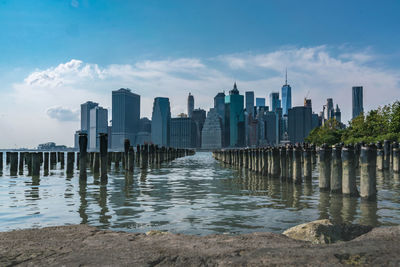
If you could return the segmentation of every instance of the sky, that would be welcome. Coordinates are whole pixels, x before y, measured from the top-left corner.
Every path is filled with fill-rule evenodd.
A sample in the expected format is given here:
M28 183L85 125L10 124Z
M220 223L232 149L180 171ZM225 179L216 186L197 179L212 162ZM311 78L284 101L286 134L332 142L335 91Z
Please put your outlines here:
M332 97L335 105L339 104L345 124L351 117L351 86L364 86L364 107L367 111L400 99L400 0L371 1L367 0L352 1L298 0L241 1L231 0L174 1L72 0L0 0L0 148L31 147L49 141L72 146L74 132L80 128L80 104L89 100L98 102L101 106L111 109L111 91L121 88L130 88L133 92L141 95L141 117L151 117L153 97L161 96L170 97L172 117L186 110L187 95L190 91L195 97L195 108L210 109L213 104L213 97L220 91L228 92L236 81L240 92L253 91L257 97L267 97L273 91L279 91L285 80L285 69L288 69L288 83L292 86L292 106L302 105L305 96L311 98L314 112L319 113L328 97Z

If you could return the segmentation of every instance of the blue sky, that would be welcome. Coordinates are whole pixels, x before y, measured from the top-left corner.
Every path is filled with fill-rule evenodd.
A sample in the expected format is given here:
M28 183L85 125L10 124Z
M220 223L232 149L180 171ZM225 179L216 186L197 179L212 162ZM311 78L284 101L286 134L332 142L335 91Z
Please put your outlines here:
M10 135L11 141L0 143L0 147L11 147L15 145L34 146L49 139L72 146L72 134L79 126L77 119L73 120L81 103L89 99L99 101L102 106L110 107L111 91L120 87L128 87L142 95L142 116L150 116L152 100L157 94L170 96L173 104L173 114L184 111L186 96L190 90L195 94L196 107L209 108L212 104L212 98L218 91L231 89L234 79L238 81L239 90L254 90L257 96L266 96L272 91L278 91L283 81L284 69L289 69L289 81L293 86L294 104L300 105L304 96L309 91L312 98L314 111L318 113L326 98L332 96L342 109L345 120L350 119L349 92L351 85L365 85L366 107L371 109L399 98L400 40L400 1L394 1L232 1L109 1L69 0L33 1L0 0L0 79L2 83L0 90L0 123L14 129ZM41 137L28 139L15 133L21 128L28 127L33 120L45 130L34 132ZM53 124L57 130L48 130L48 124ZM29 116L21 112L29 110ZM377 94L376 90L386 94ZM63 118L63 112L69 113Z

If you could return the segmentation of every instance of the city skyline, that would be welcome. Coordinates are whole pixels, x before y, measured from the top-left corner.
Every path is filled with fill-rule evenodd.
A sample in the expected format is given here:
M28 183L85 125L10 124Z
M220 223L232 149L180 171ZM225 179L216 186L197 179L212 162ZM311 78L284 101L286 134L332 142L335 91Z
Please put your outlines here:
M285 82L285 69L288 69L292 98L291 107L302 106L305 97L312 99L314 112L319 112L328 97L340 106L342 122L347 123L352 117L352 86L363 86L364 110L367 111L392 102L400 97L400 57L397 14L400 10L400 3L391 0L388 5L380 5L373 1L364 1L362 6L355 2L339 1L323 4L318 1L255 2L244 7L240 1L201 2L189 1L141 3L121 3L115 5L105 1L73 0L69 1L39 1L35 4L16 1L3 1L0 5L0 25L4 25L0 45L0 79L2 83L0 90L0 125L6 129L0 144L1 148L33 147L49 141L72 146L74 141L71 137L79 126L79 106L90 99L109 110L108 118L112 118L110 93L119 88L129 88L141 97L141 117L151 118L153 98L158 96L170 98L172 117L187 110L187 96L190 91L196 98L195 107L207 110L213 106L212 99L218 92L228 92L236 80L241 92L253 91L256 98L264 98L268 104L270 92L280 92ZM289 16L291 20L282 20L282 15ZM370 34L364 34L367 27Z

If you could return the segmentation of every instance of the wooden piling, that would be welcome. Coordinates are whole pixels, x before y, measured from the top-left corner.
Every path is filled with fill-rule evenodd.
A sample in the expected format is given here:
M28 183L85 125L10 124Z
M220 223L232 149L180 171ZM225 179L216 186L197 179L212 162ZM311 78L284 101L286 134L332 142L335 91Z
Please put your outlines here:
M361 164L360 187L360 194L362 198L367 199L375 199L377 191L376 188L376 166L377 152L376 147L373 143L369 145L362 146L361 153Z

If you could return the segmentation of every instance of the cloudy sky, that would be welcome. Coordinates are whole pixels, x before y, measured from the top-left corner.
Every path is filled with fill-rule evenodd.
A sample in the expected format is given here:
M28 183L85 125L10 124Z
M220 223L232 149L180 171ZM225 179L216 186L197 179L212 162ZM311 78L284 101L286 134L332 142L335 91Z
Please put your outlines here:
M351 86L364 85L364 104L366 110L400 99L400 38L399 1L288 1L238 1L230 0L208 1L105 1L75 0L23 1L1 0L0 5L0 148L33 147L40 143L52 141L69 146L73 144L73 133L79 129L80 104L89 100L99 102L103 107L111 108L111 91L123 87L141 95L141 116L151 117L152 102L155 96L170 96L172 116L185 111L188 92L195 96L195 107L209 109L213 104L213 97L220 91L229 91L236 80L240 92L254 91L257 97L267 97L271 91L279 91L284 82L285 68L288 68L288 81L292 88L293 106L302 105L304 96L308 95L312 100L314 112L319 112L327 97L332 97L342 110L342 118L346 123L351 117Z

